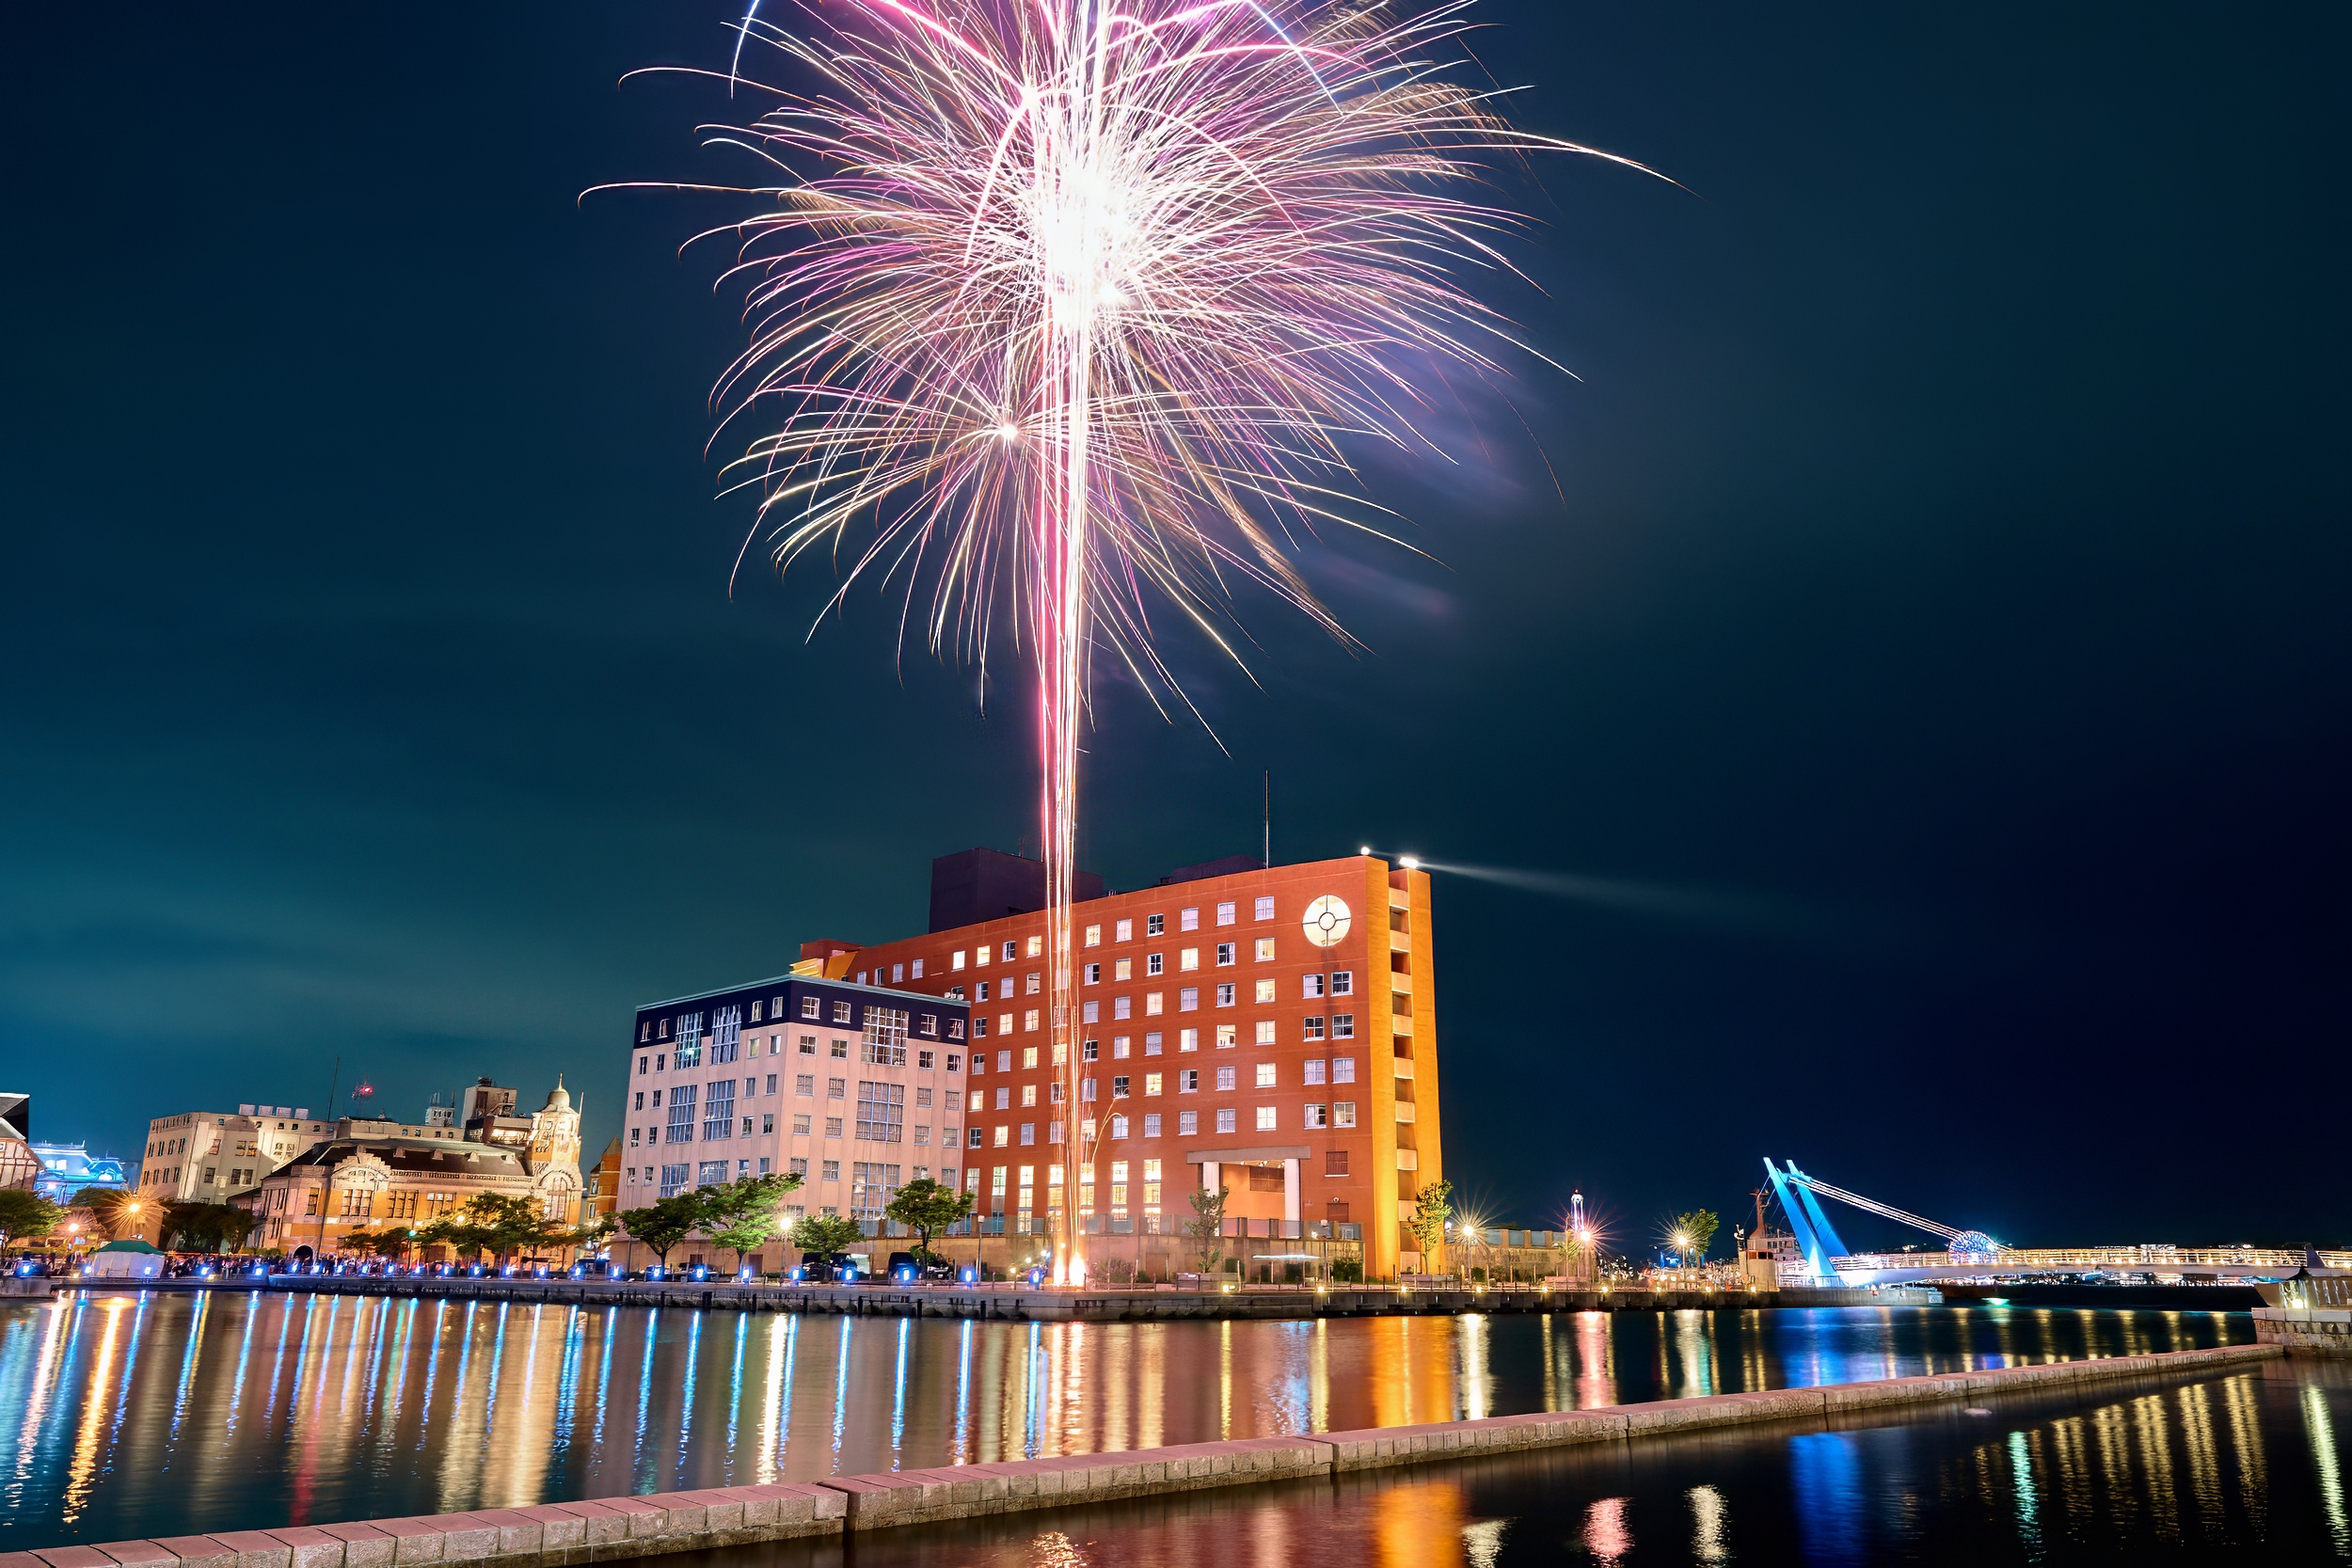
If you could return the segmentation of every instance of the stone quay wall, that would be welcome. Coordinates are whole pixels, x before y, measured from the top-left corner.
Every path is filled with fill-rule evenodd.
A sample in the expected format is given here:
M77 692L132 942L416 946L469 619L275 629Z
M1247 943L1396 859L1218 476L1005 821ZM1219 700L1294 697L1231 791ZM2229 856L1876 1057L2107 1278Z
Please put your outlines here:
M1275 1319L1479 1313L1541 1313L1591 1310L1732 1309L1838 1306L1929 1306L1941 1302L1938 1292L1915 1288L1653 1291L1633 1289L1549 1290L1520 1286L1400 1291L1391 1286L1311 1288L1238 1287L1231 1291L1151 1288L1062 1291L998 1285L821 1286L719 1281L658 1283L564 1278L273 1275L265 1277L177 1278L133 1282L76 1281L70 1288L89 1290L256 1291L599 1306L1035 1322L1139 1322L1190 1319Z
M2352 1309L2262 1307L2252 1310L2258 1343L2296 1353L2352 1357Z
M480 1564L484 1568L538 1568L722 1547L800 1536L871 1529L1584 1443L1621 1442L1748 1423L1788 1421L1814 1423L1908 1404L2011 1392L2044 1392L2108 1380L2172 1373L2204 1374L2281 1356L2280 1346L2256 1344L1391 1428L1214 1442L1158 1449L560 1503L515 1509L0 1553L0 1568L403 1568L430 1564Z

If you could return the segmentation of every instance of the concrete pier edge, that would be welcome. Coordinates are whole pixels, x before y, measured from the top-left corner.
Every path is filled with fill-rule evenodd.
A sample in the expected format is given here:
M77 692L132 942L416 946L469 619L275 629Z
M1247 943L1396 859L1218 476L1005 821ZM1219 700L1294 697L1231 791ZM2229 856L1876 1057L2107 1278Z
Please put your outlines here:
M1892 1406L2155 1374L2193 1372L2284 1357L2280 1345L2259 1343L2163 1353L1360 1431L1220 1441L1155 1449L538 1505L517 1509L0 1552L0 1568L408 1568L411 1564L480 1563L488 1568L531 1568L705 1549L809 1535L872 1529L1138 1497L1786 1419L1814 1420Z

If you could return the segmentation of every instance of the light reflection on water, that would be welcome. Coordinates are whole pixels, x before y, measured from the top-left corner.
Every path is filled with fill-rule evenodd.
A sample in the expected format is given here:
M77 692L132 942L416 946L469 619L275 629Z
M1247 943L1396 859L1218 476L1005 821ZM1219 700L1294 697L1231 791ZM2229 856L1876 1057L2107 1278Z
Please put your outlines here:
M83 1294L0 1309L0 1430L16 1437L0 1481L0 1548L509 1506L565 1498L1384 1425L2187 1347L2249 1338L2248 1319L2194 1313L1887 1308L1049 1325L225 1292ZM2121 1416L2047 1439L2095 1465L2180 1468L2189 1496L2215 1484L2217 1445L2243 1436L2237 1415L2219 1405L2161 1445ZM1834 1451L1807 1464L1836 1493Z
M1951 1568L1983 1565L2250 1561L2305 1564L2352 1560L2336 1431L2352 1414L2352 1367L2297 1360L2190 1384L2153 1379L2111 1389L1998 1396L1973 1417L1953 1404L1888 1412L1837 1430L1732 1429L1637 1444L1596 1446L1259 1488L1198 1493L1025 1517L1018 1514L861 1538L851 1546L818 1541L713 1555L709 1568L845 1568L853 1551L856 1568L1037 1568L1043 1563L1152 1563L1157 1568L1502 1568L1541 1563L1808 1565L1902 1562Z

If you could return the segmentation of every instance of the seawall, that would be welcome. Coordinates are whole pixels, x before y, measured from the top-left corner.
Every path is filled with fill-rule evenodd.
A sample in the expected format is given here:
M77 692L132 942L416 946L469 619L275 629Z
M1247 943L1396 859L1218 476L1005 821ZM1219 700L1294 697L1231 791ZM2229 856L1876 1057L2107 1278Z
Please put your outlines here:
M830 1286L473 1277L277 1275L262 1277L72 1282L73 1290L259 1291L573 1305L1032 1322L1140 1322L1191 1319L1272 1319L1479 1313L1540 1313L1591 1310L1732 1309L1837 1306L1929 1306L1941 1301L1937 1291L1915 1288L1752 1291L1549 1290L1528 1287L1400 1291L1391 1287L1238 1288L1231 1291L1137 1288L1071 1291L1007 1286Z
M1159 1449L581 1501L524 1508L0 1553L0 1568L407 1568L410 1564L478 1563L486 1568L541 1568L929 1522L1583 1443L1620 1442L1741 1424L1788 1420L1815 1422L1897 1406L2017 1391L2042 1392L2108 1380L2171 1373L2202 1373L2280 1357L2280 1346L2256 1344L1361 1431L1215 1442Z

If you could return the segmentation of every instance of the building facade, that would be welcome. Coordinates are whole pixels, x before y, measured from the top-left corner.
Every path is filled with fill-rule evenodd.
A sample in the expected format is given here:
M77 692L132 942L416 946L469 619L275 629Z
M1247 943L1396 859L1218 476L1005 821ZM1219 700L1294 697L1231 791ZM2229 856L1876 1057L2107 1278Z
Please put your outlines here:
M937 994L824 977L855 950L822 942L833 953L805 959L803 973L648 1005L637 1010L628 1059L617 1206L624 1212L687 1191L760 1174L799 1173L805 1180L787 1212L821 1212L876 1220L898 1186L923 1176L952 1184L960 1176L968 1009Z
M417 1229L485 1195L534 1197L550 1221L576 1225L582 1220L579 1114L560 1083L531 1119L532 1134L522 1144L466 1138L455 1128L347 1117L332 1125L326 1134L238 1198L260 1221L249 1243L261 1250L325 1255L340 1251L342 1237L394 1225Z
M1375 1278L1431 1267L1406 1228L1421 1187L1443 1179L1428 876L1368 855L1274 867L1242 860L1186 869L1137 892L1105 894L1074 907L1080 1117L1099 1136L1091 1170L1065 1170L1067 1114L1049 1026L1042 911L1017 910L1019 879L996 866L989 893L1009 913L878 945L812 942L791 976L641 1008L634 1022L620 1207L768 1168L805 1173L804 1206L873 1219L901 1178L926 1175L971 1193L988 1228L1045 1235L1065 1201L1094 1229L1168 1235L1190 1218L1193 1188L1225 1189L1228 1214L1255 1235L1356 1239ZM886 1015L922 1020L934 1008L933 1036L901 1041Z
M34 1188L44 1199L62 1204L83 1190L132 1191L134 1183L123 1161L107 1156L92 1156L83 1144L30 1143L29 1148L42 1167Z
M242 1103L235 1112L185 1112L151 1120L144 1160L135 1190L139 1197L159 1204L182 1202L221 1203L253 1190L269 1174L335 1132L336 1122L311 1118L308 1108Z

